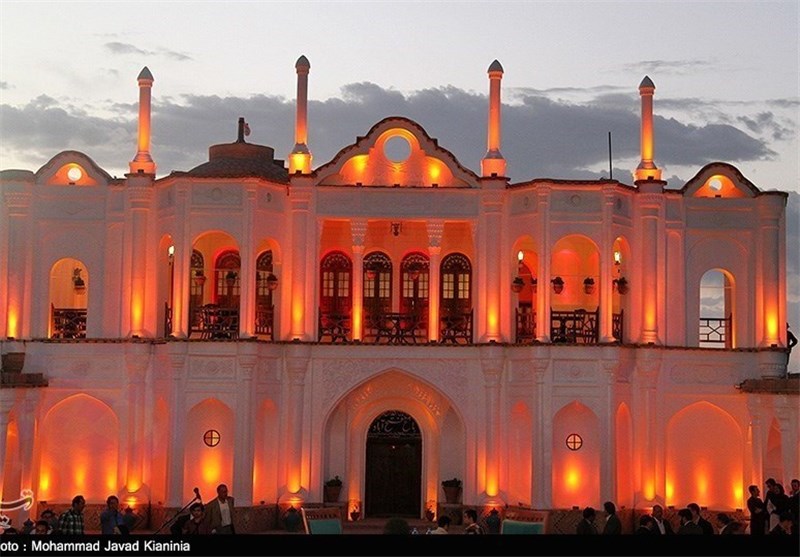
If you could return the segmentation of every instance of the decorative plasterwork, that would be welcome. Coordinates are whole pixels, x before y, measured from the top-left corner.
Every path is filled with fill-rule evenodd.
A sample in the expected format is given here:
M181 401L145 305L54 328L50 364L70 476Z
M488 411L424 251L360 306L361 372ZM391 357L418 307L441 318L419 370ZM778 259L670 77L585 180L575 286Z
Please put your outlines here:
M190 360L190 378L196 379L197 378L218 379L235 377L235 369L234 360L230 358L192 357Z

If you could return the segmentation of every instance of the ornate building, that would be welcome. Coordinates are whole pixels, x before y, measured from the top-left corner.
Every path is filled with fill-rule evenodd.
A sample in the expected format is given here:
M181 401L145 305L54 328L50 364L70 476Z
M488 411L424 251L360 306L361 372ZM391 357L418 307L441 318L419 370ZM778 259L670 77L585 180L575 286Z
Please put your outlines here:
M341 504L366 516L422 516L445 507L441 481L455 477L463 481L460 503L486 509L509 504L556 510L613 501L629 508L647 509L655 503L682 506L692 501L721 511L745 508L748 484L798 476L798 398L786 374L785 192L763 192L731 165L712 161L679 189L667 188L654 157L653 82L641 82L641 160L631 185L614 180L533 179L511 184L501 150L501 64L489 66L488 149L478 174L463 165L416 122L398 116L383 119L324 165L313 167L306 113L310 63L302 56L296 66L298 82L295 145L285 165L269 147L247 143L243 118L236 142L210 146L209 161L191 170L158 177L150 149L152 75L146 67L138 77L140 96L138 150L124 179L113 178L82 152L61 151L37 171L5 170L0 173L0 341L3 356L0 425L3 500L11 501L30 488L35 502L66 503L78 492L96 504L115 492L127 503L180 508L195 486L208 495L223 481L242 508L321 503L326 479L342 478ZM715 276L725 311L709 316L700 310L700 289Z

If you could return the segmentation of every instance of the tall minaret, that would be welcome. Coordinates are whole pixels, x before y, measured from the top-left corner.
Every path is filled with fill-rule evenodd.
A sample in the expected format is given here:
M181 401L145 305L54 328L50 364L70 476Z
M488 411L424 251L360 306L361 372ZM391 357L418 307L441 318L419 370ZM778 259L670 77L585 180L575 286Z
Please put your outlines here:
M641 160L635 172L635 180L661 180L661 170L656 167L654 163L653 102L653 96L655 89L655 85L649 77L645 76L639 86L639 91L641 99Z
M139 93L138 149L135 158L131 161L129 165L131 173L136 173L155 174L156 166L150 154L151 126L151 91L154 78L149 70L145 65L138 77Z
M501 81L503 74L503 69L498 60L494 60L488 69L490 85L487 152L481 164L483 177L504 177L506 170L506 163L500 151L501 137Z
M306 56L302 55L296 62L297 85L295 140L295 145L289 157L289 174L299 173L308 175L311 171L311 164L312 156L307 146L307 138L308 134L307 125L308 79L310 64Z

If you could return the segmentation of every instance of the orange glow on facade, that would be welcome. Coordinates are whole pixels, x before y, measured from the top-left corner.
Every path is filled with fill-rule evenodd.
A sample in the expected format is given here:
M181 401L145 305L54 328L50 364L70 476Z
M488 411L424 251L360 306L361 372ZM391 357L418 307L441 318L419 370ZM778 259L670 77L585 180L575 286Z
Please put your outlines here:
M737 503L739 506L744 497L744 493L742 485L735 485L735 483L732 487L733 495L734 499Z
M667 481L665 488L666 492L665 494L667 503L669 503L673 500L675 491L674 486L674 485L671 481Z
M7 336L10 337L15 337L15 338L19 336L18 325L18 311L14 305L10 304L8 309L7 326Z
M39 486L39 493L38 495L39 499L44 499L48 496L48 492L50 487L50 476L49 471L43 471L40 473Z
M360 340L362 335L362 307L355 305L353 307L352 335L354 340Z
M490 497L494 497L498 495L499 491L499 482L496 471L488 471L486 479L486 494Z
M488 331L488 335L492 338L497 338L499 329L499 310L495 307L491 307L488 312L487 319Z
M221 458L220 451L206 451L201 460L200 467L202 471L202 481L208 485L213 485L216 489L216 485L220 482Z
M578 490L580 482L580 474L578 469L574 467L569 467L564 476L565 486L568 492L574 492Z
M643 490L645 499L650 500L654 499L656 494L655 489L654 483L652 481L648 481L645 485Z
M290 156L290 168L289 170L290 174L294 174L299 171L302 174L309 174L311 171L311 155L307 153L292 153Z
M766 339L769 344L777 343L779 337L778 328L778 320L775 311L769 311L767 318L767 332L768 338Z
M134 294L133 301L131 309L132 313L132 330L138 332L143 330L143 319L144 313L142 295L140 294Z
M302 486L300 478L300 473L297 471L290 471L288 480L287 481L287 490L291 493L298 493Z
M293 300L292 305L292 332L295 337L301 335L304 329L304 313L303 302L300 300Z
M695 489L696 497L700 500L704 501L708 499L708 494L709 482L707 474L705 469L700 469L696 471L695 484L696 482Z

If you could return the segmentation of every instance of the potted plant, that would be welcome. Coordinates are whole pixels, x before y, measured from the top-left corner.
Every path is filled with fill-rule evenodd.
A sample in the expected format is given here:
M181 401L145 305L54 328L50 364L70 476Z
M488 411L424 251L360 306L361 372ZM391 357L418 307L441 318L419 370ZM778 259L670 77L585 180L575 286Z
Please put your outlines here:
M233 286L236 281L238 274L234 271L228 271L225 276L226 283L230 286Z
M445 493L446 503L457 503L459 502L462 489L462 481L456 477L442 481L442 486Z
M324 502L334 503L338 502L342 486L342 479L337 475L332 478L327 480L324 485Z
M85 283L81 275L82 269L77 266L73 271L73 275L72 279L75 291L79 292L85 290Z
M591 277L586 277L583 282L584 286L584 290L586 294L591 294L594 292L595 286L595 282L593 278Z
M628 280L624 277L620 277L619 279L615 279L615 284L619 293L623 295L629 291Z
M557 276L551 280L553 288L555 294L559 294L563 291L564 285L564 281L561 276Z
M195 284L202 287L204 284L206 280L203 269L199 269L195 271L194 278Z
M524 282L522 278L523 277L517 276L512 282L512 291L516 293L518 293L522 290L524 286Z

